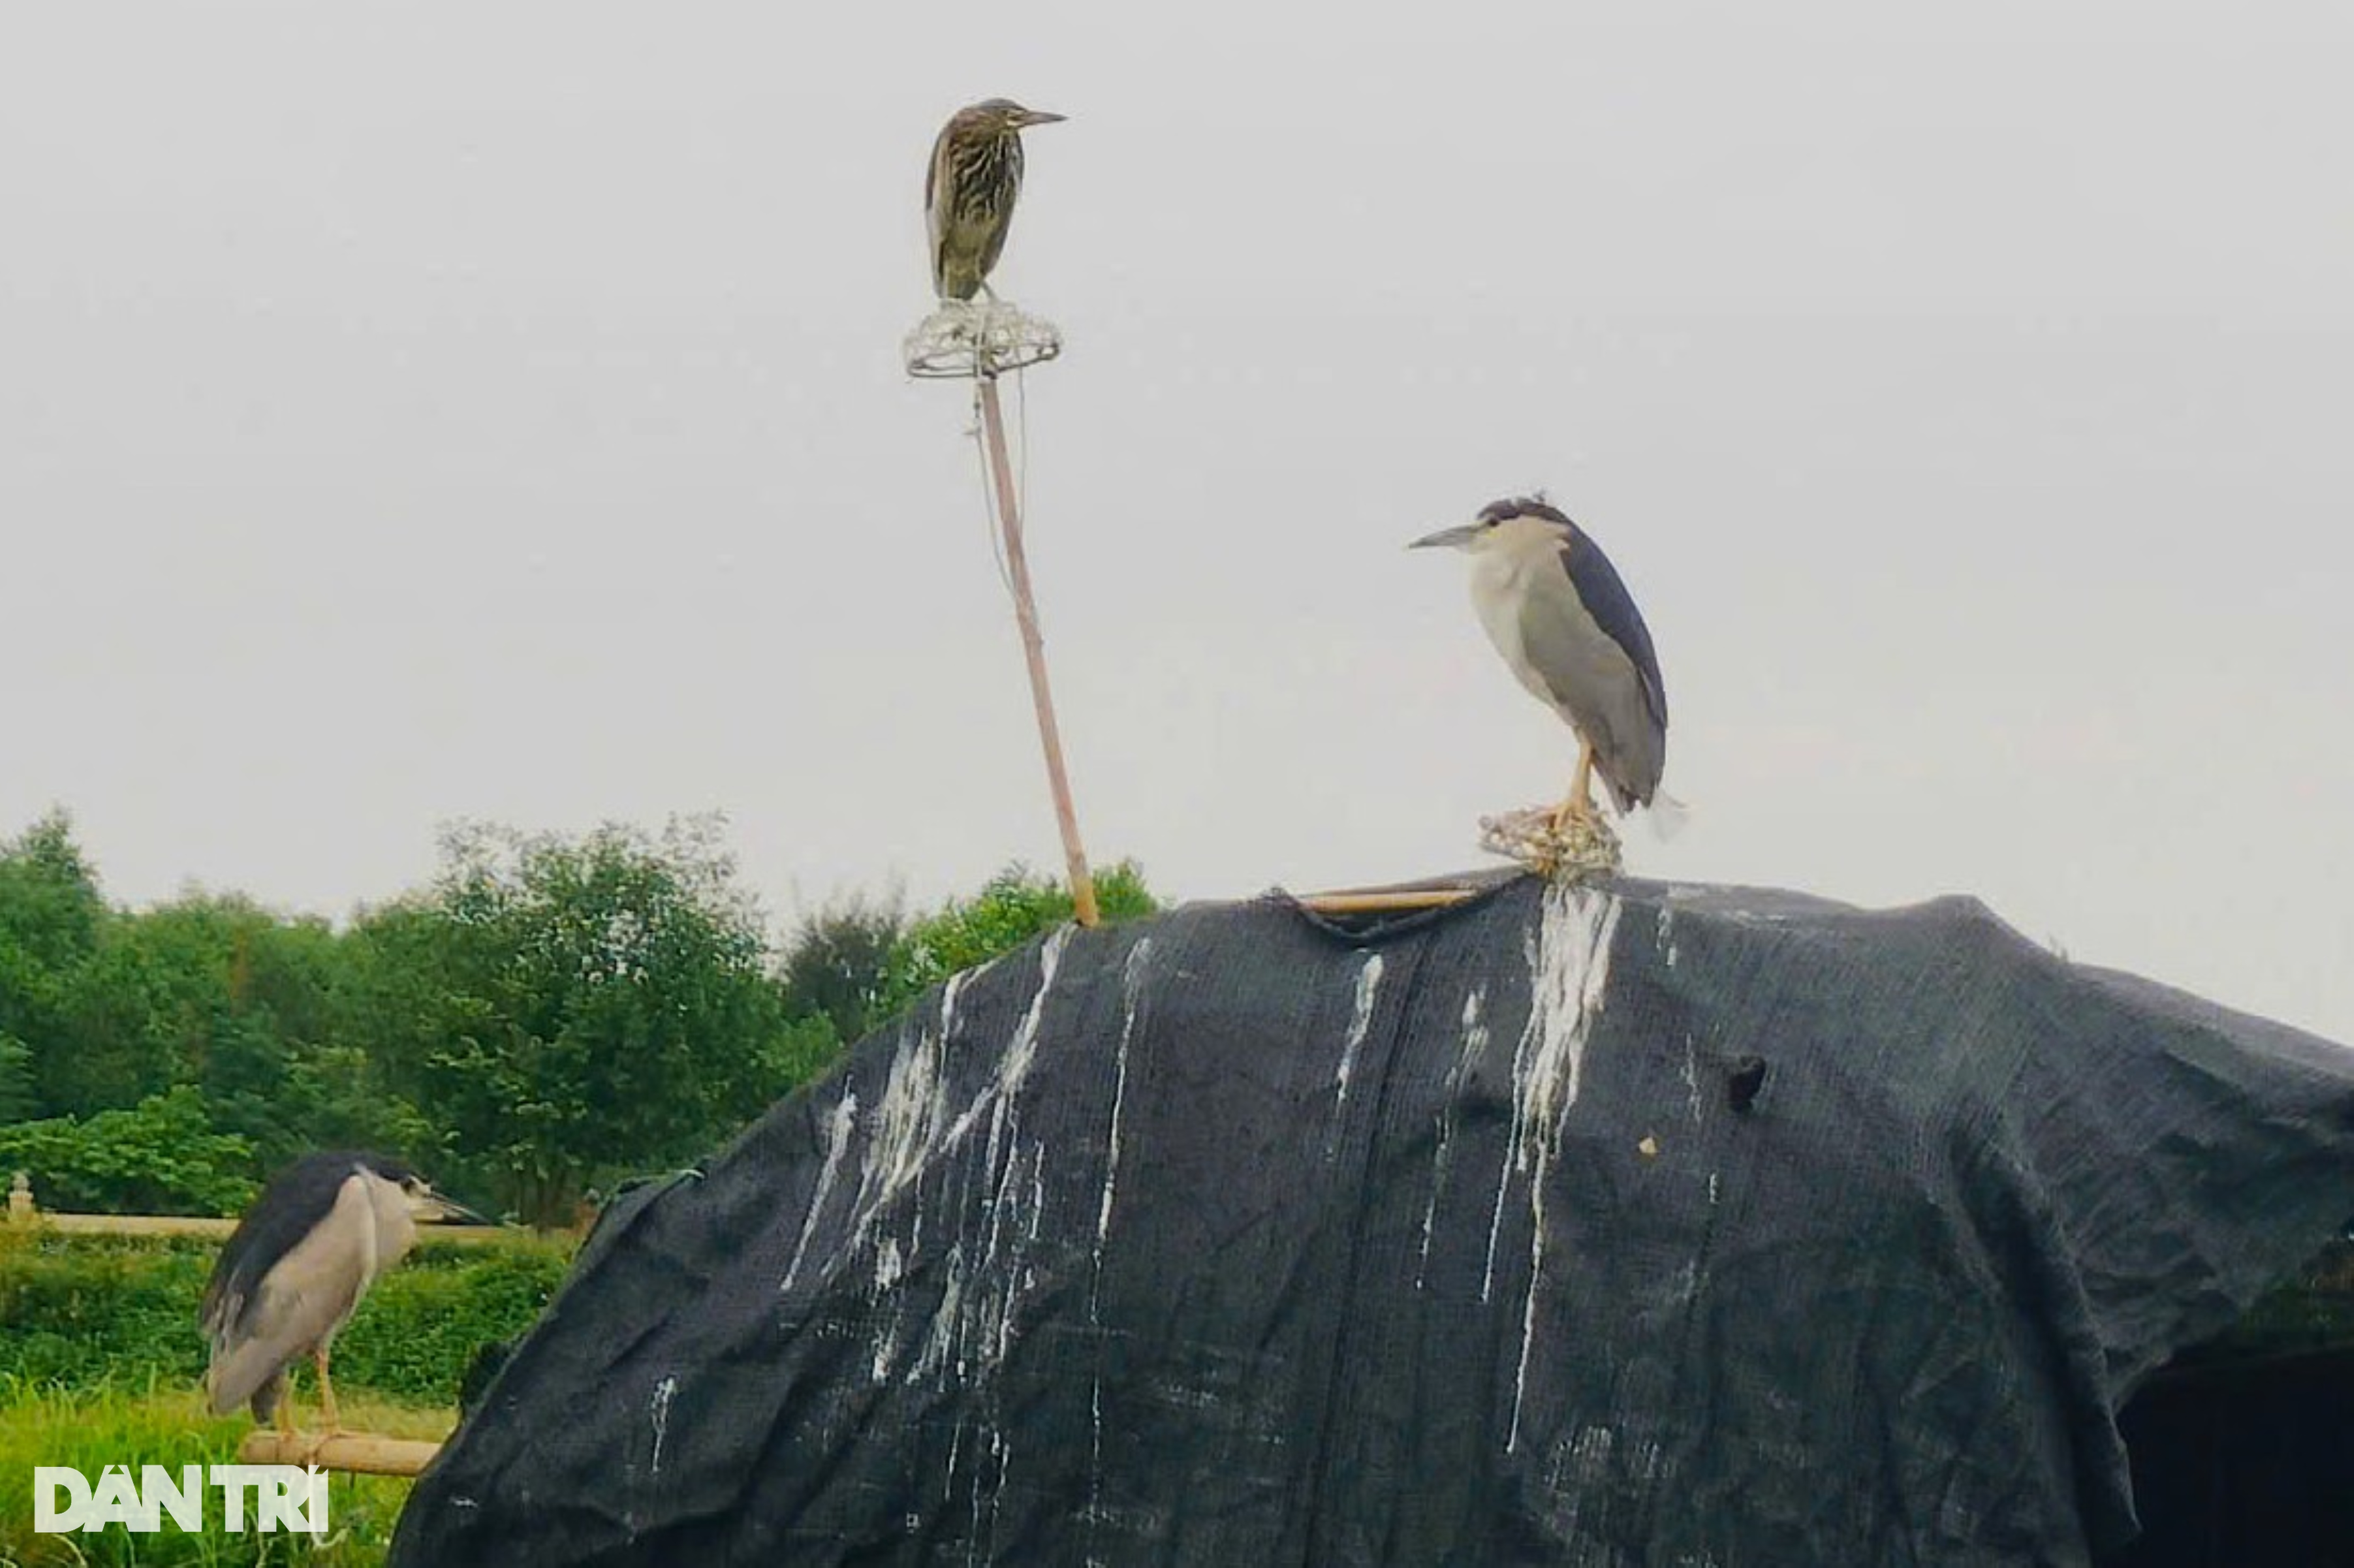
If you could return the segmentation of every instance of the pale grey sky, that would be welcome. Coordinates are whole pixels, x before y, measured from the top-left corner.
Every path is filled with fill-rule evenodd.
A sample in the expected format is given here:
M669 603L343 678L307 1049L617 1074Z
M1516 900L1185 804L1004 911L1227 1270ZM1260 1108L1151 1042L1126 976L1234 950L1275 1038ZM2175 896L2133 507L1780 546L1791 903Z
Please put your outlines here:
M972 885L1009 859L1058 863L1013 628L991 564L961 391L903 379L896 344L928 306L917 196L930 136L959 103L1002 93L1072 116L1030 136L1030 184L998 283L1066 329L1068 356L1029 377L1032 546L1084 825L1099 855L1133 854L1181 897L1388 879L1471 865L1477 816L1557 793L1573 757L1568 734L1514 686L1471 620L1459 562L1401 548L1500 494L1543 484L1613 554L1655 631L1673 710L1668 784L1696 813L1673 844L1630 838L1637 873L1787 885L1873 905L1970 891L2033 937L2354 1043L2354 206L2345 196L2354 15L2338 4L2124 3L1248 5L1177 6L16 5L0 18L0 834L64 803L119 899L151 902L193 880L338 916L429 874L436 823L461 815L559 830L722 808L749 880L781 922L831 893L901 882L918 901Z

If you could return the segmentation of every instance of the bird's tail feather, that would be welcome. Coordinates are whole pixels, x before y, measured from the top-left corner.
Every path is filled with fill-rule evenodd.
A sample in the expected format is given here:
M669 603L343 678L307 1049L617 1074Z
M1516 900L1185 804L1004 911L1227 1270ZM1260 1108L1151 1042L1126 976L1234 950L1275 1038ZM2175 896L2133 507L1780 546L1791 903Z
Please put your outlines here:
M1684 802L1662 791L1656 791L1647 810L1647 821L1654 838L1662 843L1672 840L1688 825L1692 810Z

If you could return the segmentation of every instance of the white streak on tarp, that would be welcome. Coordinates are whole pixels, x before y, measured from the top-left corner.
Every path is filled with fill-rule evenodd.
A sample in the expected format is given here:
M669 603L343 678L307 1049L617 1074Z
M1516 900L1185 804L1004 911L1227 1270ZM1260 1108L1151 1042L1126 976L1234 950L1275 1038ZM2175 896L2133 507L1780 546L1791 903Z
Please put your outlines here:
M1347 1106L1356 1059L1368 1032L1374 1006L1376 992L1383 970L1383 959L1378 953L1367 955L1355 981L1352 1012L1335 1076L1336 1115Z
M1422 1224L1416 1284L1417 1291L1424 1287L1427 1261L1433 1238L1436 1211L1449 1168L1452 1139L1457 1123L1458 1102L1472 1068L1488 1047L1490 1035L1484 1018L1485 986L1476 984L1467 993L1461 1014L1462 1036L1458 1056L1445 1079L1430 1191Z
M1149 937L1135 943L1123 965L1123 1016L1121 1032L1116 1052L1114 1093L1108 1121L1104 1180L1099 1197L1094 1263L1098 1271L1114 1201L1120 1150L1121 1127L1131 1042L1142 999L1144 977L1151 945Z
M948 1130L946 1141L954 1144L965 1136L984 1111L992 1113L988 1160L992 1180L998 1172L1005 1119L1004 1106L1018 1094L1034 1063L1044 1009L1055 980L1061 959L1073 927L1065 925L1052 931L1041 945L1039 985L1000 1059L996 1075Z
M1018 1088L1027 1075L1034 1057L1044 1005L1055 981L1061 959L1073 927L1065 925L1053 931L1043 943L1040 953L1040 979L1038 988L1004 1056L1000 1081L1007 1094Z
M926 1375L945 1374L959 1337L966 1286L964 1252L961 1245L951 1245L946 1258L940 1299L935 1308L923 1344L904 1380L910 1383Z
M650 1404L650 1418L652 1433L650 1476L659 1478L667 1427L669 1409L677 1386L676 1376L671 1375L662 1379L655 1386Z
M827 1151L819 1179L806 1212L793 1255L779 1287L780 1292L789 1291L797 1277L827 1200L838 1176L855 1124L858 1104L855 1095L846 1091L827 1118Z
M1567 1113L1577 1101L1590 1020L1603 1004L1608 976L1608 959L1620 907L1616 900L1596 889L1550 886L1531 960L1532 1002L1529 1020L1515 1054L1513 1122L1510 1150L1500 1181L1507 1184L1515 1170L1526 1175L1530 1209L1530 1266L1507 1452L1516 1450L1548 1237L1544 1196ZM1483 1285L1483 1299L1491 1287L1496 1230L1491 1223L1489 1282Z
M1108 1123L1104 1176L1099 1196L1094 1247L1092 1251L1088 1314L1090 1330L1100 1331L1100 1291L1104 1255L1115 1199L1117 1177L1121 1150L1121 1128L1132 1039L1141 1006L1151 940L1145 937L1138 940L1124 961L1122 974L1122 1025L1115 1057L1114 1092ZM1102 1397L1100 1373L1091 1378L1091 1435L1088 1525L1091 1541L1094 1519L1101 1507Z
M932 1032L911 1022L902 1030L901 1044L892 1061L861 1173L859 1239L863 1240L875 1210L914 1179L940 1127L943 1092L940 1071L940 1043Z

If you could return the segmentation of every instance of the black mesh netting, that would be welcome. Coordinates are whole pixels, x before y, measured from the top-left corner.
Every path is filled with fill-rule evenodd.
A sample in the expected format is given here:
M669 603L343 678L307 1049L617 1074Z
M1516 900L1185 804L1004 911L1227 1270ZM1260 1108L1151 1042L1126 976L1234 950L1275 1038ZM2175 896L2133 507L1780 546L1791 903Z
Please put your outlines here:
M2185 1342L2212 1333L2354 1215L2354 1053L2036 948L1965 899L1873 914L1784 894L1638 884L1573 893L1517 879L1448 914L1346 936L1276 898L1054 938L954 981L708 1164L609 1213L557 1300L413 1496L392 1559L407 1568L784 1563L1846 1565L2077 1563L2133 1530L2127 1473L2112 1416L2139 1377Z

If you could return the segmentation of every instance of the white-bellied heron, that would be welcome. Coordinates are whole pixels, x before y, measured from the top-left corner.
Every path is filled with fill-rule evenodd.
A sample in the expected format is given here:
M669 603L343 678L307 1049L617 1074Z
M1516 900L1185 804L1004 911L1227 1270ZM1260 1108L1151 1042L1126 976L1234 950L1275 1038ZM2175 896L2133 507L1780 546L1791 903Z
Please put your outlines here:
M339 1424L328 1371L332 1341L376 1278L398 1263L416 1242L418 1218L481 1217L437 1194L416 1171L398 1159L364 1151L327 1151L302 1156L272 1176L221 1250L199 1306L199 1320L212 1348L205 1385L215 1414L249 1403L256 1419L292 1431L292 1405L286 1398L286 1368L307 1354L316 1368L324 1429L333 1434Z
M1569 794L1553 814L1556 831L1572 819L1594 821L1589 776L1599 773L1621 813L1654 803L1664 769L1668 711L1663 683L1650 635L1620 577L1595 540L1563 513L1540 497L1502 499L1483 508L1475 521L1415 540L1411 547L1452 546L1471 556L1471 596L1479 620L1522 685L1571 726L1580 739L1580 755Z

